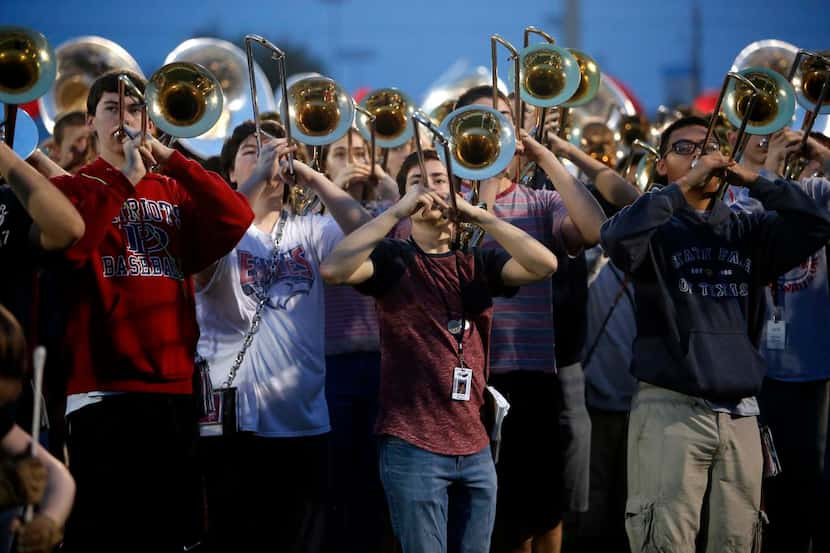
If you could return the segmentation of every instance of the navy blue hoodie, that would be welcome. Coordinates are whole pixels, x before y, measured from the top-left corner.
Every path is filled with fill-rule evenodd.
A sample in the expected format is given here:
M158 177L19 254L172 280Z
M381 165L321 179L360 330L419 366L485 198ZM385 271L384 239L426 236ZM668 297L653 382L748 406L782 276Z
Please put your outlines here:
M750 188L750 196L760 201L768 211L763 213L735 213L724 203L718 200L706 220L690 206L676 184L648 193L607 221L602 227L601 244L617 266L631 275L635 289L637 309L637 337L633 345L632 373L639 380L689 395L715 400L734 400L758 394L765 371L765 364L756 347L764 321L763 286L798 264L830 239L830 215L796 186L783 180L773 182L760 177Z

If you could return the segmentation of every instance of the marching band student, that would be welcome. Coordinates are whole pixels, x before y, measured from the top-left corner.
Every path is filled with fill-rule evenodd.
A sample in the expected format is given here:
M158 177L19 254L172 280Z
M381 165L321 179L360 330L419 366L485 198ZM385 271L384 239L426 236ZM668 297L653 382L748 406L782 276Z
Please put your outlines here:
M772 182L722 156L716 140L704 145L708 121L686 116L669 126L662 135L658 170L672 185L644 195L604 224L601 243L613 262L632 278L637 304L637 331L631 369L640 384L632 406L628 439L628 490L626 528L632 550L661 549L694 553L701 526L706 528L705 551L748 550L761 538L760 504L762 456L754 396L760 389L766 367L755 346L763 323L763 286L800 262L830 239L830 216L796 186L783 180ZM768 212L759 214L734 213L717 198L707 211L718 181L711 174L725 174L730 185L748 187L750 196L762 203Z
M13 521L11 528L0 528L0 542L4 542L9 530L17 533L19 551L39 553L50 553L62 538L62 530L72 506L76 486L64 465L38 445L33 458L29 456L32 437L15 424L15 400L19 396L28 364L26 343L22 329L9 311L0 305L0 510L25 505L33 505L37 507L36 513L30 522Z
M428 551L488 552L495 513L496 477L487 434L481 419L493 309L491 297L515 294L517 286L546 279L556 270L556 256L526 233L495 216L458 198L458 209L465 218L486 230L505 250L492 248L467 254L449 249L454 225L443 215L450 188L446 170L433 150L424 151L427 176L421 175L416 153L409 156L400 170L406 177L407 193L398 203L343 240L323 264L322 271L327 283L355 285L360 292L376 297L381 333L381 376L380 409L376 430L381 435L379 451L380 471L396 535L405 553ZM412 234L409 240L385 238L402 218L412 219Z
M96 156L95 136L87 123L86 114L81 111L74 111L61 115L56 121L53 129L55 145L58 150L57 162L67 173L74 173L79 169L93 160Z
M827 426L830 416L830 346L826 340L815 340L815 330L830 325L830 286L828 282L827 253L824 245L813 252L796 267L778 278L766 291L767 322L760 341L760 350L767 363L767 372L759 398L760 420L770 427L782 469L781 473L764 481L765 510L770 520L765 532L764 549L771 552L786 551L805 553L810 550L821 551L830 549L830 530L826 523L830 515L830 482L821 472L828 450ZM774 179L779 173L787 154L798 154L801 136L799 132L784 130L770 136L768 150L759 145L760 137L751 136L741 164ZM819 207L830 208L830 181L820 178L803 178L796 183ZM812 137L807 139L805 155L819 168L830 159L830 151ZM764 207L748 198L738 189L730 192L736 206L750 211ZM782 333L774 334L774 327L784 328Z
M282 129L272 129L274 122L263 122L263 128L277 139L265 140L258 158L254 122L247 122L237 127L222 149L221 162L231 180L250 203L256 218L233 249L198 276L196 297L201 334L197 351L208 363L214 388L236 387L239 412L239 433L204 439L209 525L209 545L212 551L319 551L323 537L328 476L329 415L325 395L324 291L319 266L342 237L370 218L359 203L321 174L296 159L293 164L298 184L309 187L321 200L330 216L296 214L287 200L291 181L284 156L298 148L287 144ZM246 509L246 505L261 504L263 497L275 499L269 508Z
M593 423L586 404L586 376L581 362L588 324L588 257L594 258L595 251L583 252L573 257L567 256L560 260L560 269L553 278L553 320L556 337L555 346L557 374L562 392L562 409L560 415L565 503L565 531L579 531L582 521L589 516L584 514L590 509L589 501L592 479L589 474L600 460L591 456ZM559 137L554 130L560 117L556 114L548 119L551 125L545 133L552 152L560 158L568 159L580 170L589 191L593 194L608 216L634 201L640 192L616 172L572 143ZM553 188L553 184L545 178L547 184Z
M195 456L197 430L192 388L197 329L190 276L204 269L231 249L243 234L254 216L244 198L232 191L222 179L147 135L143 145L139 130L140 107L134 96L125 97L124 119L127 136L115 133L119 125L118 77L121 71L101 75L92 85L87 100L87 117L99 144L100 156L73 176L59 176L52 180L70 199L85 220L86 234L63 254L72 268L68 273L68 324L65 336L70 358L67 391L68 450L78 489L77 505L67 527L65 551L179 551L199 541L202 532L200 483ZM146 163L151 160L160 165L162 173L148 171ZM128 74L140 91L144 88L143 78Z
M84 221L70 201L43 176L19 157L4 142L0 142L0 174L5 178L6 184L0 186L0 266L4 267L0 275L0 305L6 306L26 327L30 312L31 294L22 292L31 287L33 266L34 261L32 243L39 249L54 251L66 249L79 240L84 234Z
M550 422L559 420L562 410L562 396L556 372L552 288L549 281L526 286L514 297L495 300L492 346L492 375L489 381L510 401L511 409L503 428L504 441L497 467L499 478L499 504L493 539L493 551L497 553L532 551L543 553L558 551L561 546L561 520L566 507L562 454L563 444L558 428L552 428ZM599 238L599 230L605 216L590 192L573 178L551 152L536 141L525 130L519 130L518 151L539 164L555 185L556 191L536 190L511 181L509 177L519 160L518 154L506 172L482 184L482 198L499 218L516 225L562 257L579 253L583 247L595 244ZM476 104L493 107L491 86L480 86L467 91L459 99L455 108ZM497 109L512 122L512 117L506 97L500 94ZM491 240L485 242L484 247L495 246Z
M331 512L327 522L327 543L335 550L344 552L367 553L380 550L383 543L386 507L377 467L377 446L373 431L378 409L378 393L380 373L380 343L374 300L346 286L325 286L326 368L326 397L331 421ZM370 152L362 136L356 130L350 130L351 140L346 136L323 148L323 169L330 180L356 200L373 216L380 214L399 197L397 183L376 164L376 183L370 182Z

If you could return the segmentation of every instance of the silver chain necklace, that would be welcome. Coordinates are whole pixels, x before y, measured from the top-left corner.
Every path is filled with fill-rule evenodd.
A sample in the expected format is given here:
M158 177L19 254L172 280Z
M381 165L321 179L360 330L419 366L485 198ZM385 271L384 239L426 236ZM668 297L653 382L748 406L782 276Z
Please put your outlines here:
M258 302L250 327L247 332L244 339L240 350L237 354L227 379L224 384L224 388L230 388L245 357L246 353L253 341L254 335L258 332L261 320L263 310L269 299L268 294L266 289ZM281 241L288 216L286 210L283 209L280 214L277 230L273 241L274 247L272 254L272 262L276 265L278 261L279 253L279 246Z

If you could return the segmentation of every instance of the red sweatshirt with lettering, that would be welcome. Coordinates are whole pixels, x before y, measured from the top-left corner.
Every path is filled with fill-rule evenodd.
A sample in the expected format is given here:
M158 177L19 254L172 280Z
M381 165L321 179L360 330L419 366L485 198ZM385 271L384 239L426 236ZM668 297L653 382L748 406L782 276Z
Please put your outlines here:
M231 189L220 176L175 152L167 163L163 174L149 173L134 187L121 172L100 158L80 170L76 175L56 177L53 182L70 199L85 220L86 232L81 240L64 253L71 264L66 337L65 342L70 361L67 394L95 391L130 391L178 394L191 394L195 347L198 337L191 277L222 257L237 244L254 219L246 198Z

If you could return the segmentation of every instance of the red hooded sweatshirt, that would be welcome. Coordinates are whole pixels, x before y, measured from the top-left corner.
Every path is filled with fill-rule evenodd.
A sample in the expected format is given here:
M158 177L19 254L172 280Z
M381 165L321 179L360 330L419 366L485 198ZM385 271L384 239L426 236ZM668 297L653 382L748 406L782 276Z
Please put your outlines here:
M237 244L254 219L246 198L231 189L218 174L204 170L199 164L175 152L166 165L165 174L149 173L134 187L121 172L100 158L80 170L77 175L56 177L52 182L67 195L85 220L86 232L80 241L64 253L71 263L68 320L65 341L71 362L67 394L95 391L130 391L181 394L191 394L195 347L198 337L191 276L221 258Z

